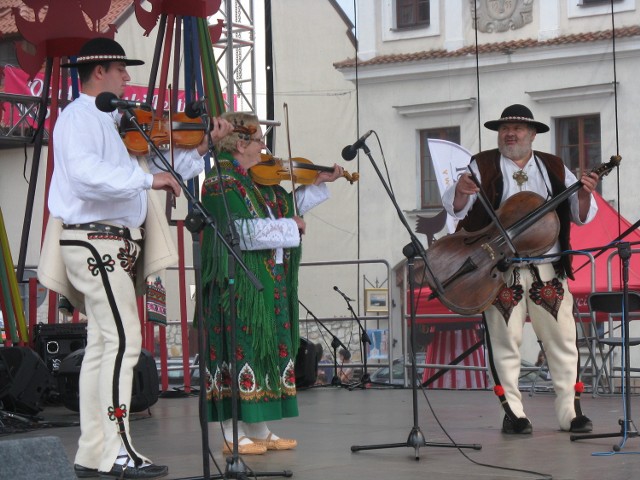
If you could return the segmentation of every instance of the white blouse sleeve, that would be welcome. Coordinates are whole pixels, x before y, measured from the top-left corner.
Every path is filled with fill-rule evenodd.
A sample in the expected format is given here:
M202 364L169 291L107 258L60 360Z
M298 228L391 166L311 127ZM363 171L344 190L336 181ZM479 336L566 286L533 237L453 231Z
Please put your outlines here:
M307 185L299 187L296 191L296 198L299 214L303 215L310 210L329 198L329 189L325 182L318 185Z
M196 149L184 149L176 148L174 151L174 167L177 173L179 173L185 181L195 177L204 170L204 159L202 155L201 157ZM165 171L164 164L152 154L147 160L147 165L151 174L155 174Z

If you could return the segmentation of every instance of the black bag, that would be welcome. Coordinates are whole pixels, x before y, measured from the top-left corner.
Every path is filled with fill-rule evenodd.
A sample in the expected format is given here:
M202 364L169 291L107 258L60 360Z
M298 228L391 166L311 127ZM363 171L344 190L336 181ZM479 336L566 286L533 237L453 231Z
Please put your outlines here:
M296 356L295 369L296 387L306 387L314 385L317 379L318 365L323 353L323 347L319 344L315 344L302 336L300 339L300 346Z

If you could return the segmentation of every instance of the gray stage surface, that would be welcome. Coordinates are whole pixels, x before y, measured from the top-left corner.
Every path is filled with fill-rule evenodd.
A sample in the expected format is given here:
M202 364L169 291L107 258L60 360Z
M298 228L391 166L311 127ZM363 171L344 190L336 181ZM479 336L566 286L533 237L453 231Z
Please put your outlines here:
M426 446L419 449L417 461L414 449L405 446L352 452L351 446L405 443L414 424L411 389L358 389L351 391L334 387L303 390L299 392L300 417L271 423L275 434L298 439L299 443L297 450L242 457L248 469L263 472L291 471L294 478L309 480L342 479L412 479L416 478L449 479L601 479L613 480L637 478L640 466L640 437L629 438L619 454L598 456L597 452L609 452L620 437L571 442L568 433L559 431L555 419L552 394L524 394L527 411L535 429L532 436L505 436L500 432L501 416L496 399L491 391L461 391L427 390L427 397L435 412L435 418L422 391L418 391L418 423L427 441L449 444L449 440L438 425L436 418L458 444L481 444L482 450L463 449L464 455L455 448ZM151 409L151 417L140 413L132 415L132 431L136 447L158 463L167 464L170 470L169 479L202 477L203 469L201 434L197 417L198 399L194 396L183 398L161 398ZM583 403L584 412L594 420L594 433L619 433L618 419L624 415L621 396L593 398L585 393ZM4 435L0 440L53 436L59 438L70 460L74 457L79 427L65 426ZM77 422L79 415L62 407L47 406L40 415L47 421ZM224 472L225 460L221 453L221 436L217 425L211 423L209 431L210 445L219 466ZM640 414L640 402L633 396L631 414ZM473 462L494 466L533 471L526 473L478 465ZM211 461L211 474L217 474L216 465Z

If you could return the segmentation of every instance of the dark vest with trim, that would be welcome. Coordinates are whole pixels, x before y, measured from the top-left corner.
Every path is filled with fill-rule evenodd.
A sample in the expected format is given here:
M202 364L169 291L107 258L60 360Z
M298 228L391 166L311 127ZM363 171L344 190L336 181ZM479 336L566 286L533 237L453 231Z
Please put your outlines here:
M504 182L500 165L500 153L498 149L481 152L471 158L475 160L479 169L481 180L481 186L494 210L499 208L504 187ZM534 151L534 155L538 158L547 171L550 179L552 195L555 197L566 189L564 184L565 178L564 164L559 157L543 152ZM458 230L463 228L468 232L477 231L491 224L491 219L480 201L476 201L467 215L458 225ZM556 209L560 222L559 240L561 249L565 251L570 249L570 208L568 200L564 200ZM570 255L561 256L561 263L565 273L569 278L573 279Z

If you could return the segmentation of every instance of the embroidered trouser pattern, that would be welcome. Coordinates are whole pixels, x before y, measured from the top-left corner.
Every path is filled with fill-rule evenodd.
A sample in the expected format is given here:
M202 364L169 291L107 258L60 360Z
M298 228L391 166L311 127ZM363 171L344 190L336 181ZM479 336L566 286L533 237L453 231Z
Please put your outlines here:
M556 395L555 406L556 413L561 429L568 430L572 419L580 412L579 399L575 393L578 370L578 353L576 343L576 329L573 314L573 297L569 291L566 279L558 279L551 264L543 264L537 266L542 285L528 268L517 268L508 285L516 293L511 295L505 293L502 297L512 300L511 305L505 300L501 306L498 301L484 312L490 366L495 384L502 387L503 394L501 399L502 405L507 415L520 418L526 417L518 385L521 363L520 347L522 342L523 326L528 315L535 333L543 343ZM514 277L517 284L514 290Z
M102 471L110 471L123 444L130 457L138 464L148 460L137 453L131 444L128 415L132 392L133 372L139 358L142 340L134 284L135 264L140 252L139 244L120 237L99 235L87 231L65 230L61 236L62 253L68 276L74 287L84 294L87 319L87 343L81 369L79 384L81 433L75 463L88 468L96 468Z

